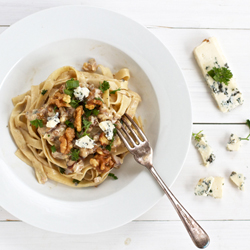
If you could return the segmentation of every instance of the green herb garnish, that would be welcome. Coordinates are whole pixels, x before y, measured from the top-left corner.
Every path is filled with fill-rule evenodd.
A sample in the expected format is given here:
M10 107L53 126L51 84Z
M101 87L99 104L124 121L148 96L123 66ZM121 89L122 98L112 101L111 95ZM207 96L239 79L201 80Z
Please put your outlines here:
M84 113L87 118L92 114L92 110L90 110L86 108L84 108Z
M41 127L43 127L43 121L39 119L35 119L35 120L30 121L31 125L35 126L36 128Z
M245 138L238 137L241 139L239 140L245 140L249 141L250 134ZM249 128L250 128L250 120L248 120L250 119L246 120L246 123Z
M79 87L79 81L78 80L74 80L72 77L70 81L69 79L66 83L66 89L71 90L75 88Z
M102 82L104 83L98 83L100 84L99 88L103 93L110 88L110 86L109 82L105 81Z
M212 77L215 81L222 83L225 83L225 85L228 85L230 80L233 76L232 72L227 68L225 67L218 68L214 67L213 66L212 70L208 71L208 75Z
M195 140L199 142L201 140L200 135L200 133L204 130L202 130L197 133L192 133L192 137L193 136Z
M56 109L58 109L58 107L56 105L54 108L54 113L56 113Z
M97 116L98 115L100 111L96 109L93 109L92 111L93 115Z
M102 99L99 97L98 98L94 98L95 100L99 100L103 102L104 103Z
M109 173L108 176L113 178L113 179L117 180L118 178L115 174L111 173Z
M111 91L110 90L110 94L115 94L116 92L121 90L119 87L118 89Z
M65 89L64 88L64 93L71 96L71 98L73 94L73 90Z
M68 120L65 121L66 126L74 129L74 124Z
M72 162L73 161L77 161L79 159L79 155L80 151L79 149L72 148L70 153L71 157Z
M45 95L48 90L43 89L41 92L42 95Z
M74 182L76 186L77 185L81 182L79 180L73 179L73 184Z
M60 167L59 166L59 171L62 175L63 174L65 173L65 169Z
M56 148L54 144L52 147L51 145L51 149L52 153L56 152Z
M81 101L73 99L72 99L70 103L70 104L73 108L77 108L79 106L79 102Z

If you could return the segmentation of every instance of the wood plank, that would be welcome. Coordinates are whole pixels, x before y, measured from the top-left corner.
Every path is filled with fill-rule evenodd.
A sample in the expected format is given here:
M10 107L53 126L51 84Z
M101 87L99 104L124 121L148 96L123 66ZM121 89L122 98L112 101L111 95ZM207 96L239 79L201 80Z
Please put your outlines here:
M216 156L216 160L209 168L205 168L201 163L201 158L193 144L190 147L186 161L182 170L179 176L172 187L172 191L191 214L198 220L250 220L249 206L250 208L250 198L249 194L250 186L250 162L249 158L250 142L244 141L243 140L241 150L237 152L230 152L226 151L226 147L230 134L234 133L239 136L244 137L248 135L249 131L246 125L202 125L195 125L192 130L196 132L203 130L207 136L209 144L213 147ZM209 176L221 176L225 178L224 197L220 200L213 199L212 197L198 197L194 195L194 188L200 178L208 177ZM168 200L167 197L163 197L153 208L136 220L179 220L178 216ZM232 171L237 171L242 173L247 177L246 184L246 191L244 192L237 189L229 180L229 176ZM0 220L15 220L16 218L0 208Z
M250 113L250 101L249 68L248 58L250 57L250 48L248 44L250 36L248 31L244 30L220 30L210 29L206 30L188 29L183 30L173 29L150 29L150 31L158 37L166 46L170 51L178 63L182 70L185 78L187 82L191 97L193 112L193 123L236 123L245 122L245 121ZM238 84L239 88L243 94L245 101L243 105L228 113L223 113L218 109L209 89L197 65L192 52L194 48L201 43L203 39L211 37L211 36L215 36L219 41Z
M87 5L103 8L118 12L131 18L132 18L145 25L151 25L172 27L219 28L241 28L250 29L250 17L249 0L241 0L240 5L238 1L232 0L223 1L211 0L202 1L202 3L198 0L187 1L183 0L179 0L177 5L175 0L165 1L158 1L152 4L152 1L141 0L135 1L131 0L123 1L111 0L107 1L97 0L73 0L55 1L45 0L41 1L25 0L27 1L11 0L1 0L0 17L0 25L9 25L29 15L41 10L62 5L69 5L73 4L86 6Z
M150 250L155 249L162 250L169 249L173 250L178 249L195 249L193 244L181 222L156 221L152 222L142 222L133 222L111 231L89 235L65 235L47 232L33 227L21 222L0 223L0 233L1 237L0 244L0 248L6 250L43 250L70 249L81 248L90 250L99 249L107 250L128 249L135 250L139 249ZM239 249L244 250L249 249L250 240L249 236L250 230L250 221L239 221L235 222L229 221L202 221L200 223L210 236L211 241L209 249L217 250L222 249L232 250Z

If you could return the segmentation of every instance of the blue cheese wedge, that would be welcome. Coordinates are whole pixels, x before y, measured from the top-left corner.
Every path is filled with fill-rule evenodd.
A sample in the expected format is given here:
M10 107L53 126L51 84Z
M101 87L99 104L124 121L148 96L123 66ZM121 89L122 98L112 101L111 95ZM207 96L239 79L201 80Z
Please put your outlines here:
M77 140L76 139L75 145L76 145L81 148L85 148L90 149L94 148L95 145L94 140L93 140L88 136L87 135L83 137Z
M84 87L80 87L80 86L74 89L74 95L78 100L83 101L84 98L88 97L90 92L88 88Z
M230 139L227 145L227 150L230 151L238 151L241 146L241 141L240 137L236 136L238 135L232 134L231 133Z
M219 177L210 177L206 178L200 179L196 187L195 188L195 195L202 196L211 196L215 198L222 198L223 193L224 179L225 178Z
M208 167L213 161L214 163L215 158L216 158L210 145L209 146L205 135L204 134L200 134L194 139L195 143L195 146L198 150L199 151L203 161L204 166Z
M111 121L104 121L100 123L99 122L99 126L105 134L105 135L108 140L112 140L114 134L113 133L113 132L115 128L115 127Z
M47 120L46 127L51 128L57 127L56 126L59 122L60 124L59 113L58 111L55 115L56 116L48 117Z
M213 177L210 177L206 178L200 179L196 187L195 188L195 195L202 196L208 196L209 193L211 189L212 185L214 181L214 178Z
M216 38L212 37L213 38L205 39L202 44L194 49L194 55L197 62L208 85L211 90L213 96L219 108L223 112L228 112L233 109L240 105L244 102L241 92L240 92L236 83L235 78L231 78L228 85L223 84L225 83L216 82L212 77L208 75L208 71L209 71L214 67L218 68L223 67L229 68L228 63L224 56Z
M244 191L245 187L245 179L244 175L236 172L232 172L230 176L231 181L239 188L237 189Z

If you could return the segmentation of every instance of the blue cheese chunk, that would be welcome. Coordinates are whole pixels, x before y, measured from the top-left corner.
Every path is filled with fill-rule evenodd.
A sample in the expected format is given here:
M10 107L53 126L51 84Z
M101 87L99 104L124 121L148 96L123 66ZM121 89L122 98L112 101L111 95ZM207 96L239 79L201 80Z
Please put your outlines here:
M99 126L105 134L105 135L108 140L112 140L113 136L113 132L115 128L115 127L111 121L104 121L100 123L99 122Z
M196 187L195 188L195 195L202 196L208 196L209 193L211 189L212 185L214 181L214 178L213 177L210 177L206 178L200 179Z
M211 147L212 146L209 146L205 135L203 134L199 134L197 139L195 139L195 146L198 150L202 158L204 166L208 167L215 159L216 158Z
M202 196L211 196L215 198L222 198L223 193L224 179L225 178L219 177L212 177L211 175L211 177L200 179L196 187L195 188L195 195Z
M245 179L244 175L236 172L232 172L230 176L231 181L239 188L237 189L244 191L245 187Z
M47 122L46 127L51 128L57 127L56 126L59 122L60 124L59 113L58 111L55 115L56 116L49 117L47 118Z
M225 58L216 38L212 37L213 38L205 39L202 44L194 49L194 55L197 62L208 85L211 90L212 95L217 103L219 109L223 112L228 112L233 109L242 104L243 104L244 100L235 80L235 78L231 78L228 85L223 84L225 83L216 82L212 77L208 75L208 71L209 71L214 67L218 68L223 67L229 68L227 61Z
M241 146L241 141L240 137L236 136L238 135L232 134L231 133L230 139L227 145L227 150L230 151L238 151Z
M88 97L90 92L88 88L84 87L79 87L81 86L77 87L78 88L74 89L74 95L78 100L83 101L84 98Z
M94 148L95 145L94 140L93 140L88 136L87 135L83 137L77 140L76 139L75 145L76 145L81 148L85 148L90 149Z

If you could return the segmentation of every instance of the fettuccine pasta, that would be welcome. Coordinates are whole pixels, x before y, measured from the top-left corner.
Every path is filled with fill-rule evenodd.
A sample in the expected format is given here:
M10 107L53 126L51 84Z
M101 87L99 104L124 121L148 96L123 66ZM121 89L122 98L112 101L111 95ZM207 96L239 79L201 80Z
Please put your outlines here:
M90 59L88 63L83 63L83 71L79 71L70 66L59 68L50 75L47 80L36 86L32 86L29 91L12 99L14 107L10 117L9 124L10 131L18 148L15 154L24 162L34 168L36 177L39 183L43 184L49 179L73 187L86 187L100 185L107 177L113 168L118 168L123 162L124 158L128 151L116 133L116 129L121 126L119 121L125 112L136 120L135 115L137 107L141 99L139 95L128 88L128 82L130 78L129 70L125 68L114 74L108 68L101 65L96 65L95 59ZM142 127L140 118L137 122Z

